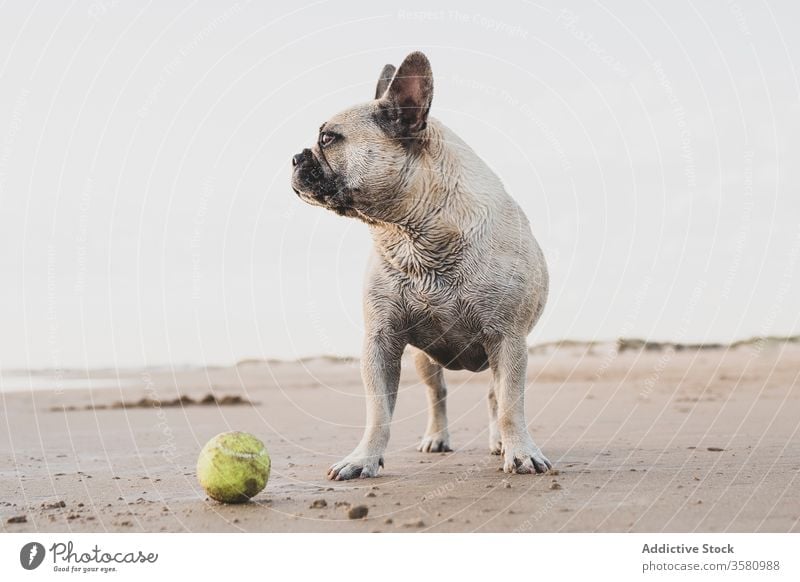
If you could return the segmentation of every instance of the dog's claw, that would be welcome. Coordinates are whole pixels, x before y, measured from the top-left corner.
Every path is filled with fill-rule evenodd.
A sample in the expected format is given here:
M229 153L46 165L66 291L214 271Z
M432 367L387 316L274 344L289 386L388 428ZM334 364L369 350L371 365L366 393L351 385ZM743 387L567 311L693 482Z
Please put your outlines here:
M442 431L428 435L426 434L416 449L421 452L431 453L442 452L452 452L452 449L449 444L449 435L446 431Z
M540 474L545 473L552 468L552 463L544 456L539 448L531 441L520 443L519 445L507 447L503 452L504 458L504 464L503 469L506 473L529 474Z
M366 457L362 458L352 457L348 457L330 467L327 473L327 478L330 480L340 481L358 478L368 478L377 476L379 468L384 466L383 458Z

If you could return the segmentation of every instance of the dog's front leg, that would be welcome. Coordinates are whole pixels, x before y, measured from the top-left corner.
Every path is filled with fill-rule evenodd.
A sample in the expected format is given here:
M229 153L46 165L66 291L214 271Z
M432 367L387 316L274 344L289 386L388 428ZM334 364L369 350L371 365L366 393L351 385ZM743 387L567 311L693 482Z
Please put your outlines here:
M331 466L328 472L328 478L334 480L344 480L360 477L375 477L384 463L383 456L389 440L390 424L396 401L400 372L400 363L405 344L394 338L388 338L384 335L371 335L366 339L361 368L365 391L367 417L365 431L359 444L347 457Z
M497 424L500 433L504 463L503 470L507 473L544 473L553 466L532 439L526 425L524 411L524 395L528 352L524 338L515 338L501 337L489 349L490 362L493 373L493 385L497 402Z

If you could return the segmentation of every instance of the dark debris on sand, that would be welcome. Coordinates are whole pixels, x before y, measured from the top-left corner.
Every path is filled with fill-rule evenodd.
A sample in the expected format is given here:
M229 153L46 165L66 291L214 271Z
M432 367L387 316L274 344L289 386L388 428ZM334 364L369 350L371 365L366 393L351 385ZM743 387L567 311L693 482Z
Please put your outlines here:
M133 409L195 406L200 405L205 406L214 405L218 406L245 405L254 405L257 404L239 395L227 395L218 397L210 393L198 399L183 395L175 399L161 400L145 397L132 402L120 401L107 405L103 404L87 405L82 407L72 406L57 406L51 407L51 411L99 410L120 409Z

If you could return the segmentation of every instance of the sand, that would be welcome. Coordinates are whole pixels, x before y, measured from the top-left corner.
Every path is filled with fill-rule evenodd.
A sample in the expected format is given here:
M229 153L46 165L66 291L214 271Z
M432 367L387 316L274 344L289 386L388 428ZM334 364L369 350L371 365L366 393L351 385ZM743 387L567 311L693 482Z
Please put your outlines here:
M535 349L530 356L526 410L534 438L557 467L551 475L508 475L499 471L500 458L487 452L486 374L448 372L450 427L454 452L426 454L414 450L425 427L425 394L411 365L405 364L385 468L378 478L341 482L326 481L327 466L347 454L359 439L365 417L357 362L322 357L299 362L245 362L229 368L92 372L89 378L119 375L126 387L0 393L0 529L9 532L51 531L196 532L241 531L296 532L589 532L800 531L800 345L786 342L750 342L727 348L694 346L678 350L662 345L629 345L620 353L613 344L566 344ZM200 448L213 434L232 429L253 432L268 444L274 468L267 488L250 503L231 507L208 500L195 480L194 465ZM237 395L252 402L237 405L195 404L181 397L202 400L209 392L217 398ZM144 400L145 406L122 407L114 403ZM69 373L63 379L78 380L87 374Z

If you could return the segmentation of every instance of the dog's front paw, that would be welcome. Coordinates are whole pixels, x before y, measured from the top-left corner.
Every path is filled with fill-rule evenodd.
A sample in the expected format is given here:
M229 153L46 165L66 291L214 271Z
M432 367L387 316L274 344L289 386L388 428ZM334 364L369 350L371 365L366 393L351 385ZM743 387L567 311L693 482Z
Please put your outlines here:
M509 443L505 445L503 450L504 464L503 468L504 472L509 473L527 474L534 473L544 473L552 468L552 464L543 454L529 437L526 439L510 439Z
M384 466L383 457L363 455L353 453L346 458L330 467L327 474L327 479L338 481L359 478L377 477L379 468Z
M452 448L450 447L449 434L447 430L443 430L425 435L417 448L418 451L423 452L428 452L432 453L439 452L451 452Z

